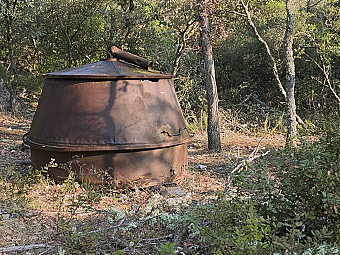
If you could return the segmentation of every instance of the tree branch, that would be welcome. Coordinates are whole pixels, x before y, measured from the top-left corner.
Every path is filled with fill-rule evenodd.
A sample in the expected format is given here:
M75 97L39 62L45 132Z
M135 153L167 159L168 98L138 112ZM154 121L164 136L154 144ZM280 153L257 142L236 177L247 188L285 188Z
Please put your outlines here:
M252 29L255 35L258 40L265 48L268 56L270 60L274 76L280 91L286 100L287 96L287 94L281 82L278 71L275 58L274 58L266 41L262 38L257 29L252 19L251 14L248 8L249 4L249 0L246 4L243 0L240 0L241 3L244 11L246 15L241 15L247 17L247 21L249 25ZM306 125L302 119L296 113L296 118L299 124L303 126L304 127L306 127ZM233 13L237 14L237 11Z
M278 71L275 59L274 58L267 43L261 36L257 30L257 28L253 22L250 11L249 12L248 6L248 2L246 5L243 0L241 0L241 3L247 18L248 23L249 25L252 29L256 37L260 43L262 43L266 50L267 54L269 57L272 67L275 78L281 92L284 96L286 99L286 92L280 80Z
M4 248L0 248L0 252L2 253L9 252L13 252L29 250L33 249L44 248L50 248L51 246L52 245L42 244L32 244L30 245L16 246Z
M230 13L232 13L237 15L247 17L244 13L242 13L235 11L228 10L225 12Z
M332 85L332 83L330 79L329 74L326 67L325 61L322 55L319 51L319 46L315 40L312 36L307 34L307 37L311 40L315 47L315 50L320 60L321 64L321 65L307 53L304 53L320 70L323 74L326 80L327 84L326 86L330 89L331 92L334 96L338 102L339 108L340 110L340 98L337 94L335 90Z
M253 161L258 158L265 156L270 153L270 150L267 151L259 155L256 155L258 152L260 145L262 141L266 136L263 136L260 140L257 145L254 149L250 154L247 159L244 160L235 167L230 173L227 178L227 182L225 187L224 192L227 192L229 189L232 183L232 177L231 175L236 172L240 172L243 168L247 164Z

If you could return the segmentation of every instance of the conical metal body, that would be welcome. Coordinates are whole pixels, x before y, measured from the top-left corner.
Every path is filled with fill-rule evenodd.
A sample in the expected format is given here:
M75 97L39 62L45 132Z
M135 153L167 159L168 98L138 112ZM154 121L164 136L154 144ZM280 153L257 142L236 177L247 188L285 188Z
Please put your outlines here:
M171 75L145 69L116 59L110 59L71 69L46 74L44 88L29 133L24 137L24 141L31 146L32 165L36 168L40 168L52 161L57 165L48 167L49 172L57 181L66 178L71 171L76 172L77 180L96 184L105 183L112 183L118 188L133 186L148 186L171 181L179 177L187 165L187 143L190 139L185 123L174 89Z

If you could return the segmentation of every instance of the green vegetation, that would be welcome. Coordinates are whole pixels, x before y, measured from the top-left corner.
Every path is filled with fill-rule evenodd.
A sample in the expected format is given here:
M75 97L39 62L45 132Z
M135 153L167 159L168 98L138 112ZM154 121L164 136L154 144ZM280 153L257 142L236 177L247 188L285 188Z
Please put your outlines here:
M42 85L41 74L93 62L105 58L109 47L114 44L126 50L155 61L155 68L164 71L176 73L175 85L184 113L188 116L196 115L197 119L206 106L204 89L202 60L199 54L199 35L195 1L174 0L170 1L139 0L121 1L89 1L85 0L69 1L65 0L51 1L38 0L30 1L17 1L7 0L1 2L0 18L7 22L0 23L0 75L10 89L35 91L40 92ZM234 1L218 1L211 5L210 14L212 25L211 35L215 55L217 82L221 104L224 109L232 109L251 95L250 99L245 103L249 106L261 102L271 109L280 111L284 109L284 100L276 84L266 52L253 34L242 14L242 9L239 3ZM339 87L339 33L340 26L338 21L339 5L336 0L325 1L296 1L298 12L294 44L296 71L296 93L297 109L302 119L314 122L318 118L331 115L335 118L339 118L339 102L337 98ZM252 1L249 7L259 32L267 42L277 63L280 77L284 81L285 72L283 64L282 41L285 24L285 3L281 0L273 1ZM263 124L265 114L261 116Z
M51 250L60 254L176 254L181 251L188 254L338 254L340 247L340 155L339 151L340 140L339 125L324 130L318 139L300 141L299 147L294 149L280 149L245 166L232 174L232 184L224 191L216 191L215 198L211 198L189 203L181 200L171 204L156 191L148 190L142 191L149 194L149 198L139 205L132 203L123 210L109 204L98 209L99 202L109 199L122 201L119 197L129 197L134 200L139 191L127 191L116 195L107 187L94 187L75 183L73 174L62 184L55 184L40 171L18 172L9 167L0 173L0 204L12 218L14 214L23 215L28 212L48 205L56 212L52 225L55 231L49 233L47 241ZM229 166L239 163L237 159L230 158ZM84 219L78 215L88 215Z

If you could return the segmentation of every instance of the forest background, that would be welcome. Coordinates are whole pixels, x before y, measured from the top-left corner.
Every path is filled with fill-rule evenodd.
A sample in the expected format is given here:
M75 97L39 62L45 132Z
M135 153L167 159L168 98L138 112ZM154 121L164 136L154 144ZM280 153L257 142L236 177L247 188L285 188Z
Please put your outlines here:
M175 85L182 108L189 121L202 117L206 108L203 63L200 53L200 45L196 1L60 1L39 1L1 0L0 47L0 77L12 96L6 110L15 110L15 96L24 91L32 91L40 93L43 85L42 74L49 72L94 62L105 58L109 48L114 44L125 50L150 59L156 62L154 68L176 74ZM262 104L261 108L265 113L284 110L284 100L276 83L270 62L265 49L258 41L248 23L241 4L236 1L212 1L207 4L211 23L210 37L213 45L220 105L222 109L234 109L235 105L247 107L251 104ZM297 16L294 37L294 51L296 70L296 101L298 113L305 120L314 124L321 119L339 117L339 102L335 95L340 87L339 32L340 27L339 14L339 2L334 0L314 1L301 1L296 1ZM285 73L282 47L286 21L285 1L250 1L250 8L253 21L262 37L266 40L277 63L279 75L284 81ZM243 109L251 117L265 119L266 114L252 114L251 109Z

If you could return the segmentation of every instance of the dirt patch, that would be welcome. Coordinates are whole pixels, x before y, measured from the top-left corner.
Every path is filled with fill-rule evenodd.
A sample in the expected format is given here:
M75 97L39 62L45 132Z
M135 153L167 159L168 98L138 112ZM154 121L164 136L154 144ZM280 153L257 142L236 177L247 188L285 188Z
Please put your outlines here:
M94 199L90 205L85 203L78 207L72 212L73 205L78 205L89 194L87 189L76 183L72 190L66 190L65 186L54 184L42 178L42 181L29 187L24 186L23 191L25 195L17 198L13 197L0 197L0 248L37 243L45 243L55 239L60 227L61 218L74 217L80 222L85 220L90 221L103 217L101 213L110 210L130 211L136 208L140 210L160 204L171 210L176 210L177 206L184 204L188 205L202 200L206 200L216 196L216 191L225 189L226 179L237 160L248 156L258 144L261 138L225 130L222 134L222 146L224 150L220 153L210 154L207 150L207 134L194 134L192 142L188 144L189 160L189 166L188 170L177 184L175 195L171 195L166 187L161 186L144 189L116 191L104 189L95 191L99 199ZM22 143L22 136L28 131L32 116L14 118L4 115L0 115L0 174L4 174L10 170L22 173L23 179L30 166L26 163L30 156L29 151ZM268 136L263 139L259 148L259 153L284 145L284 136ZM17 194L18 190L13 190L13 194Z
M223 151L220 153L208 153L207 146L207 134L194 134L192 142L188 144L189 164L189 168L187 172L179 182L178 184L186 193L191 192L191 196L198 200L202 194L209 194L223 188L225 182L225 178L231 170L231 160L246 157L250 154L262 139L259 149L259 153L284 145L284 137L281 135L261 137L252 136L245 134L229 131L225 131L221 133L221 139ZM21 170L30 166L28 165L21 165L21 163L26 164L30 156L27 148L23 146L22 140L22 136L29 131L32 116L26 116L18 118L14 118L4 115L0 115L0 169L15 164L18 171L23 171ZM119 199L118 206L124 204L125 199ZM140 200L144 200L147 196L143 195Z
M23 144L22 140L22 136L29 131L29 127L31 120L31 116L15 118L0 113L0 169L12 164L15 164L18 160L21 161L25 159L29 158L29 152Z

